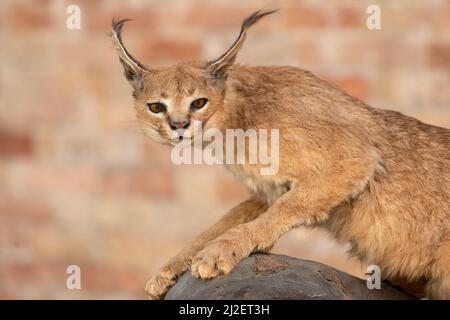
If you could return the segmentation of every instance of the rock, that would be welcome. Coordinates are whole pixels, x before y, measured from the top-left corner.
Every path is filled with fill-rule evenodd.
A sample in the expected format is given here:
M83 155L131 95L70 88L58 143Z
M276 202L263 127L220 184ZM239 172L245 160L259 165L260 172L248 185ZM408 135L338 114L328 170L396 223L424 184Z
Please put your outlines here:
M195 278L188 272L181 276L176 285L170 289L166 296L167 300L179 299L200 300L223 299L235 300L246 299L286 299L309 300L336 299L340 300L353 299L413 299L412 297L382 282L380 290L375 289L369 290L366 285L366 281L355 277L318 262L298 259L282 255L270 254L254 254L244 260L228 275L205 281Z

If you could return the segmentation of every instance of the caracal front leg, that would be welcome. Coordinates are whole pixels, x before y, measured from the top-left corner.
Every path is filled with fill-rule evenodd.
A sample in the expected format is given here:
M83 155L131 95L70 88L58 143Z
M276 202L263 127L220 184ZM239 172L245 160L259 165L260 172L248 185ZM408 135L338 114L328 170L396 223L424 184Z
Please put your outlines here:
M204 279L210 279L222 274L228 274L240 261L251 253L257 251L268 251L279 237L300 222L299 213L291 214L292 211L287 211L290 203L295 203L291 200L295 197L291 190L274 203L267 211L252 221L237 226L230 229L212 241L192 259L191 268L193 276Z
M256 197L252 197L236 206L232 209L214 225L195 239L191 244L174 257L153 276L148 282L146 286L146 291L150 299L162 299L170 287L174 285L178 277L188 270L191 258L200 250L201 250L211 241L221 235L232 227L251 221L267 210L267 206L266 202Z
M194 257L191 264L192 274L198 278L207 279L213 278L221 274L228 274L240 261L251 253L270 249L281 236L293 228L302 225L307 226L325 221L334 207L351 197L361 186L361 182L365 175L355 176L348 176L348 180L330 175L324 179L316 178L314 182L303 181L301 186L294 182L291 189L272 204L268 210L252 221L242 224L230 229L214 240ZM341 181L340 185L336 185L336 181Z

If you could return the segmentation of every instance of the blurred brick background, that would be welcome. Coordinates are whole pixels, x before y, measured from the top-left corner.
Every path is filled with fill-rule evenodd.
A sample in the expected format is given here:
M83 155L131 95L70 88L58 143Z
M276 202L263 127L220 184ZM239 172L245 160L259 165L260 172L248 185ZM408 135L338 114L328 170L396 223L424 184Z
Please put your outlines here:
M192 166L173 166L170 161L170 150L144 139L135 124L130 91L107 35L112 17L129 17L136 20L125 27L124 38L130 50L148 65L162 66L184 59L208 59L216 57L231 44L237 34L241 20L255 9L279 7L281 11L254 27L239 58L240 62L252 64L287 64L302 67L334 82L374 106L398 110L432 124L450 127L450 2L446 0L326 1L183 1L179 0L119 1L40 1L1 0L0 5L0 226L0 298L145 298L143 287L151 274L186 243L246 196L246 191L220 167ZM359 263L345 257L345 246L338 246L319 232L298 230L284 237L275 247L276 252L320 261L360 276L364 273ZM82 273L82 290L69 291L65 288L66 268L71 264L80 265ZM381 6L382 29L371 31L366 28L366 8L370 3ZM66 6L76 4L81 7L82 30L66 30Z

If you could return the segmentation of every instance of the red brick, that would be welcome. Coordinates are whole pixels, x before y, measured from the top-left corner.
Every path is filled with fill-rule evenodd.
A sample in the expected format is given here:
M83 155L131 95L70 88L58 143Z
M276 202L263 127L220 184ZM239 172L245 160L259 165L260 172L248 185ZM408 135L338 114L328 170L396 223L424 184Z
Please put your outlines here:
M144 287L149 275L141 270L130 269L114 266L107 264L102 265L100 264L87 263L80 265L81 271L82 289L90 291L104 291L109 292L113 291L128 292L136 294L141 294L143 299L145 296Z
M0 215L4 215L7 216L9 221L14 221L14 223L21 223L27 220L31 221L33 223L47 223L51 221L52 214L52 210L49 205L41 201L32 200L26 199L22 199L0 198Z
M247 190L244 185L231 177L222 177L221 179L217 179L215 182L217 196L219 200L225 203L232 203L236 204L246 199L249 194Z
M34 278L38 278L38 274L40 273L41 268L39 265L31 263L12 263L7 265L3 264L2 267L2 271L8 278L8 280L17 280L26 281Z
M238 31L241 23L245 17L249 15L252 12L257 10L255 8L229 7L221 7L207 6L195 6L185 15L182 21L183 24L190 27L198 27L206 31L204 32L214 30L214 31L235 29Z
M175 197L175 188L172 173L167 170L160 170L150 171L144 168L141 170L108 170L103 173L103 191L112 193L129 194L134 196L153 197L151 198L164 199Z
M321 47L319 42L318 41L310 40L301 40L297 46L298 56L298 60L299 60L301 64L319 64L323 62L323 57Z
M70 194L90 191L91 192L97 192L101 190L101 178L99 172L92 167L71 166L39 165L35 164L33 165L29 164L22 173L24 178L22 182L26 184L28 192L38 193L37 194L53 191L63 191Z
M428 61L430 65L431 66L437 68L443 68L449 70L450 70L450 43L433 43L428 49Z
M150 139L146 137L142 137L143 141L141 147L141 160L140 158L141 163L145 163L148 168L155 166L161 166L170 165L170 160L171 162L170 155L171 149L167 146L159 144L150 140ZM142 134L140 131L138 134Z
M326 6L317 7L309 6L297 6L281 11L285 16L285 20L288 27L324 27L330 24L330 20L331 18Z
M337 41L334 53L336 57L337 62L348 66L355 65L360 65L367 69L371 67L388 67L395 68L402 66L408 69L421 63L421 52L423 48L409 42L403 37L396 35L383 36L379 33L371 33L371 37L342 37Z
M439 6L427 12L424 20L428 22L430 29L437 33L441 32L441 30L448 30L450 27L450 2L446 1L444 6Z
M28 4L22 3L16 3L10 8L8 12L3 13L4 18L6 21L6 25L11 28L15 31L23 31L30 32L41 29L51 27L53 22L50 14L48 8L48 1L43 1L38 5L32 5L31 0Z
M82 15L84 15L83 20L83 26L90 32L100 32L102 33L110 31L112 19L123 19L127 18L132 20L126 24L124 33L131 35L138 33L140 37L144 31L148 36L149 32L153 32L157 29L161 22L160 18L157 12L149 6L134 8L122 5L114 8L105 7L101 1L87 1L81 4Z
M32 153L32 142L30 136L26 133L16 132L12 132L0 131L0 157L23 156L30 156Z
M346 28L366 28L366 22L365 9L358 6L354 7L344 7L338 9L338 22L339 26Z
M202 52L202 45L197 41L180 40L162 39L152 41L152 40L145 39L141 42L141 46L139 50L141 59L146 61L159 60L177 60L200 59Z
M350 94L360 99L365 100L369 97L369 85L367 80L361 77L355 76L349 76L351 77L333 78L327 78L327 80L335 84Z

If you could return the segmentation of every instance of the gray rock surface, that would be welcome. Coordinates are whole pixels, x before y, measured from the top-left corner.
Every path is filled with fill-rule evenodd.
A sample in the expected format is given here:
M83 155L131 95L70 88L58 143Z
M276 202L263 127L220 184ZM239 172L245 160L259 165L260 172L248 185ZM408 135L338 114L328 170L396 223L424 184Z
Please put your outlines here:
M197 279L191 276L190 272L185 273L178 281L176 285L168 292L165 299L169 300L176 299L205 300L216 299L228 299L232 300L245 299L286 299L309 300L334 299L344 300L351 299L412 299L412 297L386 284L382 283L380 290L369 290L366 285L366 281L337 270L321 263L298 259L282 255L268 254L255 254L243 260L228 276L222 276L207 281Z

